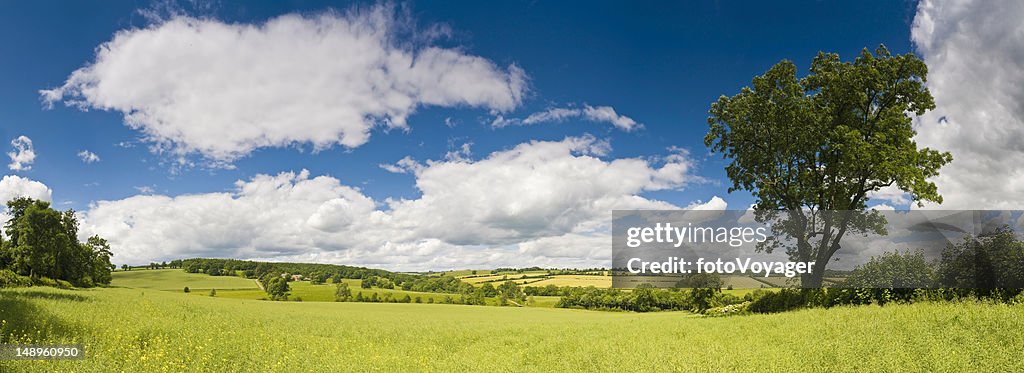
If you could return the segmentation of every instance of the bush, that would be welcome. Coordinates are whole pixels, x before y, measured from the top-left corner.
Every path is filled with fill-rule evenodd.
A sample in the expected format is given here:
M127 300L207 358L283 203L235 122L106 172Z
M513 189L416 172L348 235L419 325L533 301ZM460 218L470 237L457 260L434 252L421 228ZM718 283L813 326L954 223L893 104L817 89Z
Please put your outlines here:
M185 286L183 290L184 293L190 293L190 291L189 287Z
M30 278L23 276L18 275L10 270L4 269L0 271L0 288L27 287L32 286L32 282Z
M935 274L931 266L924 257L923 251L919 250L915 252L895 253L888 252L876 257L872 257L869 262L855 268L843 284L845 287L858 288L892 289L925 288L933 286Z
M335 293L335 302L343 302L348 301L351 297L351 291L349 288L347 283L341 282L337 283Z
M749 314L750 312L749 307L752 302L746 301L736 304L730 304L723 306L706 309L703 314L706 316L716 317Z
M61 280L56 280L46 277L39 277L32 280L33 285L40 286L45 286L58 288L69 289L73 287L69 282Z
M717 300L721 299L721 292L719 288L710 287L708 288L695 288L690 290L690 298L691 310L697 312L701 312L718 305Z
M56 287L64 289L70 289L74 287L70 282L63 280L59 279L55 280L56 285L54 286Z
M800 289L791 289L785 288L775 292L766 292L761 294L759 298L753 300L750 304L748 308L751 312L760 313L773 313L791 310L803 307L806 299L803 293Z

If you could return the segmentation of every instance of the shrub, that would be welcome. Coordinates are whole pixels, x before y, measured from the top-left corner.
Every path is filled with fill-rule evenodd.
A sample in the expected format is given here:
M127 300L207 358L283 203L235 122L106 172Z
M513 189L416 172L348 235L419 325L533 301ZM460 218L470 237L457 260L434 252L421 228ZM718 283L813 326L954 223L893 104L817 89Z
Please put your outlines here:
M185 286L183 290L184 293L190 293L190 290L188 286Z
M916 288L927 288L933 284L935 275L931 266L926 260L922 251L899 253L884 253L880 256L872 257L869 262L857 267L846 280L843 285L855 288L897 289ZM904 291L900 295L912 293L910 291Z
M65 289L70 289L74 287L70 282L63 280L58 279L53 281L55 281L55 283L54 287Z
M805 297L803 293L800 289L793 289L785 288L775 292L767 292L751 302L748 308L751 312L760 313L773 313L786 311L799 308L805 306Z
M690 296L691 309L696 312L702 312L717 305L716 300L720 298L721 293L719 288L695 288L690 290Z
M4 269L0 271L0 288L25 287L32 286L32 282L30 278L23 276L18 275L10 270Z
M750 301L746 301L736 304L730 304L719 307L710 308L704 311L705 316L717 317L726 316L749 314L749 307L751 303Z
M351 297L351 291L349 288L347 283L341 282L337 283L335 293L335 302L341 302L348 301Z

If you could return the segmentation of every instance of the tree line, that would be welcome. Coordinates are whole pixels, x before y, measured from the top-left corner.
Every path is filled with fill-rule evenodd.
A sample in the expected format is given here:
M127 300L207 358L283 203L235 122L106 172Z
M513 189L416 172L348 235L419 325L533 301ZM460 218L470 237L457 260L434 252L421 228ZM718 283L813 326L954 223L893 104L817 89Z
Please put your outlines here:
M110 284L112 271L115 267L110 263L111 251L108 242L99 236L92 236L82 243L78 239L79 224L74 210L59 211L52 208L49 202L23 197L7 202L7 214L11 217L3 227L4 234L0 234L0 272L6 272L0 278L0 286L36 284L63 286L91 287Z

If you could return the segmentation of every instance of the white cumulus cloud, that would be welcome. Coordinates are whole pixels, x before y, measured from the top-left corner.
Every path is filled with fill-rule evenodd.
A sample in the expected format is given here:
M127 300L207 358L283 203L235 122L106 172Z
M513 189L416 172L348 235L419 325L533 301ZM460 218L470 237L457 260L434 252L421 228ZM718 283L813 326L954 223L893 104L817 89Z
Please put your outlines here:
M11 218L6 211L6 204L7 202L20 197L27 197L48 202L52 201L52 190L43 183L14 175L5 175L0 181L0 228Z
M60 87L40 91L45 104L61 102L84 110L97 109L121 112L127 125L142 132L158 151L168 151L179 157L196 153L223 165L260 148L311 144L318 150L338 144L355 148L367 142L374 127L408 128L408 117L422 106L474 107L500 113L518 107L526 91L527 77L516 64L503 68L484 58L465 53L462 49L435 46L429 32L419 32L410 16L387 5L314 15L283 15L259 24L227 23L212 19L176 16L148 27L123 30L98 48L95 60L72 73Z
M935 98L937 108L919 119L916 140L921 145L952 152L954 160L942 169L935 181L945 201L940 208L959 209L1024 209L1024 164L1018 161L1024 158L1024 35L1024 1L956 1L942 2L925 0L919 3L912 30L912 38L917 50L929 67L928 86Z
M6 202L19 197L27 197L39 200L52 201L52 190L44 184L40 182L14 175L5 175L0 181L0 204L6 204Z
M8 166L10 170L17 171L26 171L31 169L31 166L36 157L32 140L26 136L22 135L14 139L10 142L13 150L7 153L8 157L10 158L11 162Z
M600 266L609 264L611 209L673 209L673 204L643 197L643 192L681 188L691 181L689 159L679 152L655 162L638 158L604 159L610 145L589 135L556 141L532 141L473 160L465 156L419 162L408 158L398 169L415 175L419 198L375 201L359 190L329 176L311 177L308 172L261 175L236 183L234 191L177 196L141 195L120 200L96 202L83 216L82 235L98 234L111 241L116 261L135 263L194 256L313 261L383 266L406 270L414 270L496 265ZM724 204L720 198L713 198L708 206Z

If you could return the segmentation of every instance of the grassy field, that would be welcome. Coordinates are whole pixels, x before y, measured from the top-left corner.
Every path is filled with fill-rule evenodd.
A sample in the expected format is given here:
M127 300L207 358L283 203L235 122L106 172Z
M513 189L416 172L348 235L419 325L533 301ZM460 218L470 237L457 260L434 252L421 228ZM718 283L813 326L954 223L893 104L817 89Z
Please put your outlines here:
M232 276L210 276L203 274L188 273L180 269L159 269L155 270L141 269L128 271L117 271L112 273L113 280L111 285L122 287L174 291L182 291L186 285L192 290L196 290L225 289L252 289L259 290L255 280Z
M288 283L291 288L290 300L298 298L303 301L326 302L333 302L336 286L332 284L313 285L308 282L301 281ZM433 298L435 302L441 302L445 296L459 297L457 294L451 294L429 293L377 288L367 289L360 288L360 280L344 280L349 286L353 297L358 293L362 292L364 297L368 297L375 293L382 298L388 294L397 299L408 295L412 298L420 297L423 303L427 303L429 298ZM217 290L217 297L256 300L267 298L267 294L263 290L257 289L253 290ZM200 294L207 295L208 291Z
M807 310L780 314L724 318L703 318L684 313L649 313L601 312L559 309L410 304L274 302L206 297L142 289L115 288L71 291L40 287L0 290L0 338L5 343L85 343L88 357L83 361L0 361L0 371L395 371L580 371L641 370L664 371L838 371L1021 371L1024 366L1019 354L1024 341L1024 307L970 303L901 305Z
M592 286L604 288L611 288L612 278L609 276L580 275L555 275L547 279L536 282L532 282L528 285L541 287L549 285L581 287Z
M159 290L183 293L183 286L189 286L191 291L188 295L199 296L208 296L211 289L217 289L216 297L224 298L258 300L267 299L267 294L259 288L254 280L230 276L209 276L202 274L191 274L178 269L167 269L165 270L137 270L114 273L112 286L118 287ZM425 304L432 298L439 303L447 296L458 298L458 294L429 293L377 288L365 289L360 288L361 280L355 279L342 280L349 284L353 296L361 292L366 298L375 293L381 298L388 294L397 300L407 295L414 299L419 296ZM324 302L334 302L335 284L314 285L305 281L290 282L290 300L299 299L303 301Z

